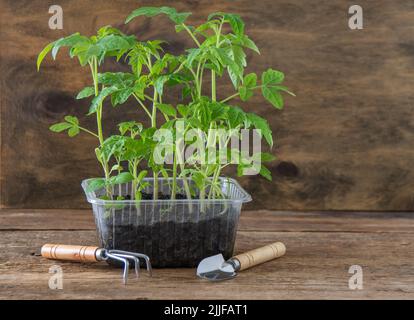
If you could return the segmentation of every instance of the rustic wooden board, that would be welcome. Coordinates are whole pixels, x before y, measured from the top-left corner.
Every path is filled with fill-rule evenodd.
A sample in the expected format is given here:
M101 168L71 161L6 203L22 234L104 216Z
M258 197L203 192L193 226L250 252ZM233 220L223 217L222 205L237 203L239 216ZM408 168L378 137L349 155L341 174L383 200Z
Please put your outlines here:
M195 269L155 269L153 279L144 275L138 280L131 278L130 284L125 287L121 284L120 270L112 268L104 263L94 264L82 264L51 261L38 256L39 249L45 242L96 244L96 234L91 221L76 222L82 211L72 211L73 225L63 223L60 230L56 230L59 218L51 219L51 211L44 216L39 211L18 213L7 210L2 215L1 225L6 227L0 230L0 299L161 299L375 299L414 299L414 270L412 263L414 256L414 240L413 219L408 216L393 218L392 214L362 218L357 215L346 217L350 226L346 227L340 215L327 213L319 214L271 212L250 212L242 217L236 245L237 253L277 240L286 243L288 253L282 258L240 273L236 279L223 283L209 283L195 278ZM49 267L56 264L63 268L63 290L52 290L48 289ZM363 290L352 290L348 289L349 267L356 264L363 268ZM281 230L269 228L264 231L257 230L264 214L268 225L278 226L279 221L285 221ZM30 220L37 216L41 222L27 226L25 215ZM55 211L55 217L70 215L69 211ZM332 230L326 230L329 225L333 226ZM14 228L7 230L7 225ZM49 219L43 218L49 214Z
M347 24L349 2L324 0L258 1L204 1L173 1L177 9L193 11L192 22L197 23L211 11L224 10L240 13L246 21L248 33L261 47L262 56L248 55L250 70L261 71L270 66L287 72L287 84L297 94L297 98L288 98L284 112L273 112L258 96L246 108L267 116L274 130L277 146L274 151L280 159L270 166L275 180L270 183L252 176L241 180L255 200L248 208L298 210L414 210L414 173L412 166L414 159L414 119L412 115L414 69L414 5L411 1L362 0L357 3L364 8L365 30L350 31ZM88 103L73 100L75 93L92 80L61 52L58 63L47 62L39 75L35 70L35 56L47 42L76 31L89 34L105 24L112 24L143 39L164 38L169 40L169 49L177 53L191 42L184 35L175 33L168 19L140 20L124 28L122 21L131 10L141 5L158 5L166 1L139 1L101 0L98 7L93 0L60 1L64 11L64 31L48 30L49 2L40 0L24 1L0 0L1 28L0 38L1 120L1 206L21 208L87 208L80 186L81 179L100 174L93 152L95 142L85 135L72 139L48 132L47 127L69 113L79 116L82 122L93 127L95 121L84 116ZM125 105L120 113L107 107L105 111L105 128L107 133L113 131L116 123L129 117L141 118L134 105ZM226 96L230 87L222 84L220 97ZM104 66L106 70L116 70L115 64L110 62Z
M384 212L278 212L261 210L259 211L242 211L239 223L238 230L245 231L290 232L348 232L379 233L402 232L414 232L414 214L409 212L394 213ZM46 209L2 209L0 213L0 231L45 230L96 230L92 210Z

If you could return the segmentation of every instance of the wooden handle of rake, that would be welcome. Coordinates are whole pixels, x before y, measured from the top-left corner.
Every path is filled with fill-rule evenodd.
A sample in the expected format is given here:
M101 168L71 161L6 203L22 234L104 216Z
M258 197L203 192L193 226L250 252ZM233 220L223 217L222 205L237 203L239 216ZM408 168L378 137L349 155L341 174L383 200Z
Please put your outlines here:
M244 270L263 263L274 259L282 256L286 253L286 248L284 244L280 242L276 242L244 253L235 256L233 259L237 259L240 263L240 271Z
M51 259L72 261L81 262L95 262L99 261L97 257L97 252L100 248L93 246L81 246L73 245L51 244L44 244L41 249L41 254L44 258Z

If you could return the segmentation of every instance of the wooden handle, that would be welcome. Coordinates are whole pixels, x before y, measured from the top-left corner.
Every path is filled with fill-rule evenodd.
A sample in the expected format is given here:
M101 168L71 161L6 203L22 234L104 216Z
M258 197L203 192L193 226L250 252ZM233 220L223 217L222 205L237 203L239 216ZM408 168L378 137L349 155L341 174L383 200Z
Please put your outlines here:
M99 248L98 247L90 246L63 245L59 244L44 244L41 249L41 255L46 258L50 259L65 260L81 262L94 262L98 261L96 257L96 252Z
M286 253L286 248L284 244L280 242L276 242L238 255L232 258L237 259L240 263L240 271L247 269L260 264L282 256Z

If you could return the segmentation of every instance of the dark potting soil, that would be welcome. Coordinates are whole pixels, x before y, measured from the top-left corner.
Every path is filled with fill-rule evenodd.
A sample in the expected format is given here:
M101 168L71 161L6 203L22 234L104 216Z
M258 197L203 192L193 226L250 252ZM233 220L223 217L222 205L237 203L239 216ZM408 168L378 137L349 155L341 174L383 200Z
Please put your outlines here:
M164 194L160 192L159 194L158 192L158 200L168 200L171 198L170 194ZM142 200L152 200L153 198L153 194L151 193L142 193ZM180 199L186 199L186 196L183 194L176 194L176 199L182 200ZM124 200L131 200L131 195L126 195L125 197L124 195ZM117 200L117 196L115 194L112 198L113 200Z
M143 253L149 256L154 267L195 267L204 257L222 253L225 259L230 258L233 252L238 216L237 209L228 204L220 203L207 205L201 211L201 205L194 203L191 214L188 203L178 203L152 204L142 204L137 207L133 205L119 209L112 209L110 213L105 216L103 223L99 224L101 243L105 249L115 249ZM199 217L198 221L193 217Z

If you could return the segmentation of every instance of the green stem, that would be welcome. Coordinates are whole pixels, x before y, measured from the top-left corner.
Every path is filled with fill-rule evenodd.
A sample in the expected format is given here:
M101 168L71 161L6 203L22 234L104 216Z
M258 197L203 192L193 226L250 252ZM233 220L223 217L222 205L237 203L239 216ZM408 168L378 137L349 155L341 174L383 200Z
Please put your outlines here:
M218 165L214 173L212 182L212 186L214 186L218 183L218 179L220 175L221 169L220 165ZM212 187L210 190L208 198L210 199L212 196L214 199L215 193L215 189Z
M240 94L241 93L236 93L220 101L222 103L224 103L230 100L239 96ZM249 89L252 90L258 89L263 87L263 85L258 85L260 86L256 86Z
M183 160L180 147L181 145L181 140L180 140L176 142L176 153L178 162L180 165L180 169L182 173L185 169L184 161ZM192 199L190 189L188 182L184 177L183 179L184 188L186 193L187 199Z
M176 199L177 183L177 151L175 148L173 163L173 174L172 178L173 178L171 194L171 200L175 200Z
M212 101L216 102L216 74L214 70L211 70L211 95Z
M182 25L184 28L188 33L197 45L199 48L201 45L195 36L187 26L183 23L182 24Z
M153 102L153 98L145 94L144 93L144 97L149 100Z
M96 116L98 132L98 136L100 144L101 145L102 145L104 141L102 125L102 102L98 107L96 112ZM98 77L98 72L97 59L95 56L93 59L93 64L92 69L93 67L92 73L94 84L95 96L99 96Z
M235 98L241 94L238 93L236 93L220 101L222 103L224 103L234 98Z
M99 139L99 136L91 131L85 128L78 126L80 130L84 131L84 132L88 133L93 136Z
M216 101L216 74L214 70L211 70L211 93L212 101ZM222 29L222 27L224 23L224 17L223 17L220 24L218 31L216 33L217 38L216 43L216 47L219 48L220 44L220 37ZM214 28L215 30L217 29L215 28Z
M133 173L132 171L133 178L132 185L131 196L130 194L132 201L133 199L134 201L137 188L137 168L138 166L136 161L134 161L133 164Z
M152 115L151 114L144 104L143 103L138 97L138 96L135 95L137 94L133 94L134 97L144 110L150 118L151 119L152 119Z
M158 191L159 187L158 182L158 172L154 170L153 171L153 200L158 200Z
M156 111L157 113L156 103L158 99L158 94L156 89L154 88L153 106L152 107L151 124L153 128L156 128Z
M156 128L156 110L157 112L156 103L158 98L158 94L156 89L154 88L153 104L152 109L151 124L153 128ZM157 200L158 198L158 172L154 170L153 171L153 200Z

